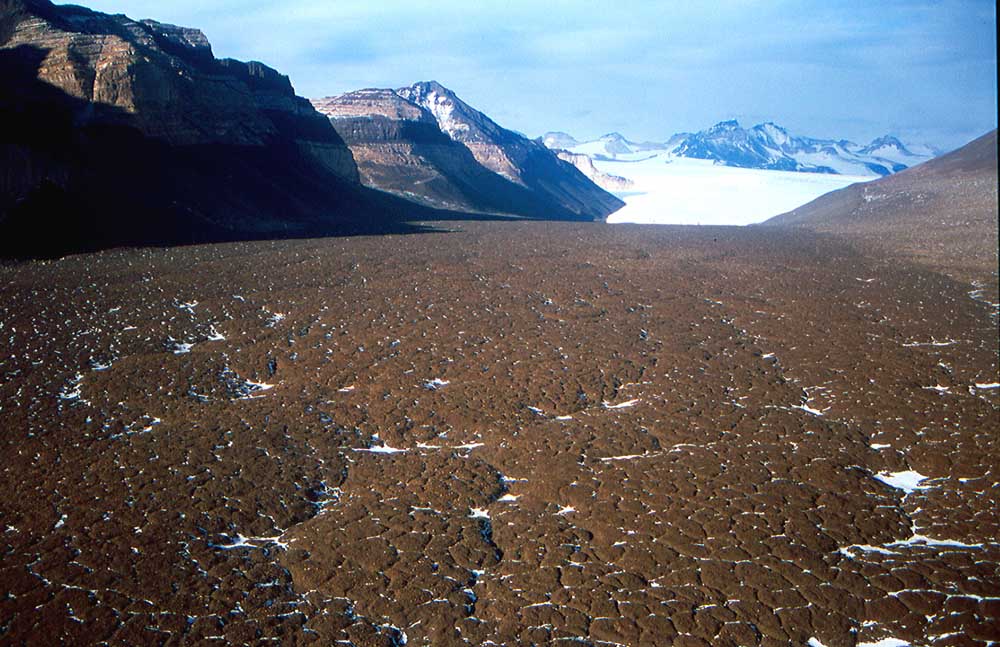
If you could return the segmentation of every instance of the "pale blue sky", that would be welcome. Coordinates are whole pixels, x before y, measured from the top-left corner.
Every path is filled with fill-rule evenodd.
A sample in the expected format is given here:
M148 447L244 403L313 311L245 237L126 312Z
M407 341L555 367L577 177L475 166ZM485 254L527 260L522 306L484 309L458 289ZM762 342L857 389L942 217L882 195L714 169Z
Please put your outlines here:
M504 125L535 137L548 130L564 130L584 139L616 130L633 139L665 140L675 132L702 129L733 116L749 124L771 119L800 134L865 141L888 132L912 141L951 149L996 126L996 12L993 0L832 0L809 2L749 0L677 1L657 0L505 0L284 0L83 0L90 8L201 28L210 38L217 56L260 60L289 75L299 94L315 97L366 87L397 87L421 80L436 79Z

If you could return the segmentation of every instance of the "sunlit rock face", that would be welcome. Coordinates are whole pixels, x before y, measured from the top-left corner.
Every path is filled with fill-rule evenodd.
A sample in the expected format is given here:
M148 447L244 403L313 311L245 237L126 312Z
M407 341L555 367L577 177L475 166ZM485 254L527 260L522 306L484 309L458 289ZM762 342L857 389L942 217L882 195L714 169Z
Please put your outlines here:
M314 107L327 116L351 148L366 185L437 207L472 211L564 220L602 220L624 204L596 184L572 164L567 164L540 144L501 127L439 84L431 82L397 90L367 89L313 101Z
M246 63L229 59L217 60L205 35L199 30L164 24L152 20L136 21L122 15L109 15L74 6L55 6L45 0L23 0L7 3L3 16L5 41L2 48L33 47L43 56L37 68L37 78L90 105L93 112L84 119L125 124L174 145L218 144L260 146L282 133L307 142L337 143L337 138L306 100L296 96L287 77L259 62ZM356 171L341 162L337 167L343 177L356 179Z

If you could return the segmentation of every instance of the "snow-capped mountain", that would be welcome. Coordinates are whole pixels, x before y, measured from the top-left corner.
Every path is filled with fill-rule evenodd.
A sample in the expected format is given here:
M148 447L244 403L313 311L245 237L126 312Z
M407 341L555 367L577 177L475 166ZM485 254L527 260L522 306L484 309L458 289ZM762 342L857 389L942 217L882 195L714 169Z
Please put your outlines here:
M634 161L659 156L710 160L721 165L755 169L837 174L874 177L890 175L934 157L937 152L927 147L908 147L893 136L881 137L864 146L845 140L829 140L793 135L777 124L767 122L745 129L735 120L729 120L697 133L678 133L664 144L634 143L615 132L593 141L580 143L569 148L572 152L586 154L597 160L611 160ZM546 145L556 144L556 139L552 132L542 138Z
M585 142L579 142L570 135L560 132L549 132L542 136L541 140L544 145L554 150L567 150L574 153L587 155L596 160L617 159L621 157L649 151L664 151L668 149L668 144L649 142L632 142L619 133L615 132L607 134L596 140Z
M568 150L580 144L577 140L567 133L561 132L548 132L542 138L542 142L547 148L558 150Z
M859 154L895 161L911 167L913 158L928 158L940 156L943 152L928 146L906 146L898 138L887 135L873 140L869 145L859 150Z

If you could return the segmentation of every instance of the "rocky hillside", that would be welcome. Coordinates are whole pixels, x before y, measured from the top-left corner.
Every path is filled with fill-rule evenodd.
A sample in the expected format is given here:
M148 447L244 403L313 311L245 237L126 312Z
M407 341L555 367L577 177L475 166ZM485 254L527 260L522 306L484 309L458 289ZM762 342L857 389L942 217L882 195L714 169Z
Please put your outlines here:
M361 188L352 154L328 121L294 92L288 78L260 63L215 59L204 35L196 30L103 14L73 6L56 6L45 0L6 0L0 4L0 71L5 89L0 99L0 235L2 253L50 255L123 244L154 244L357 231L394 227L391 205Z
M851 236L862 244L878 246L889 251L945 270L962 278L980 278L997 270L998 207L997 134L995 130L953 152L892 176L872 182L856 184L823 196L795 210L768 220L765 225L806 227L814 230Z
M434 81L418 83L396 91L399 95L422 107L432 114L442 131L469 150L478 162L488 169L556 203L581 219L602 220L625 204L595 185L570 164L561 160L540 142L532 140L500 126L484 114L465 103L451 91Z
M362 180L366 185L435 207L533 217L579 220L602 220L622 203L593 184L573 166L565 163L541 145L503 128L456 97L453 93L432 81L399 90L368 89L313 101L314 106L327 117L350 147L359 166Z
M464 211L512 214L534 217L556 217L564 219L580 219L579 214L566 208L545 193L537 192L498 174L479 163L469 149L443 132L430 111L387 89L367 89L314 101L315 107L329 118L334 127L350 147L359 167L362 181L367 186L433 207Z

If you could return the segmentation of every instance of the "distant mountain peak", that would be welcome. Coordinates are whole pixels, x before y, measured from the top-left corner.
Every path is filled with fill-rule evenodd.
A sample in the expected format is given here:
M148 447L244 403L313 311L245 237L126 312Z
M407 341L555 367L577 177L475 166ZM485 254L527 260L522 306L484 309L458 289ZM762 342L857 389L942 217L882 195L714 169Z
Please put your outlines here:
M925 148L909 149L896 137L889 135L876 139L868 146L862 147L844 139L829 140L793 135L787 128L772 121L765 121L748 128L742 127L737 119L728 119L696 133L677 133L667 143L634 143L617 132L609 133L594 141L558 145L552 137L542 138L545 145L591 156L594 160L612 160L631 159L635 156L647 157L660 151L676 157L710 160L717 164L744 168L867 176L883 176L890 175L934 156L933 151Z
M578 146L580 142L571 135L567 133L559 131L552 131L544 134L540 139L544 146L551 149L557 149L564 150Z
M742 129L737 119L731 119L719 122L710 128L708 132L720 132L740 130Z
M885 135L875 139L861 151L867 154L874 153L883 149L895 149L901 154L910 156L914 155L899 139L892 135Z
M410 86L398 89L397 93L417 103L433 98L438 101L451 101L471 109L469 106L459 99L455 92L435 80L414 83Z
M900 148L905 148L903 144L899 139L892 135L887 134L872 141L870 146L896 146Z
M788 130L784 127L772 121L768 121L754 126L754 129L760 130L768 132L777 132L782 133L788 135Z
M427 81L417 82L409 87L416 88L421 88L427 91L431 91L452 96L456 96L454 92L437 81L435 80L431 80Z

